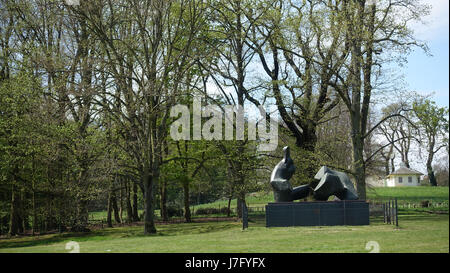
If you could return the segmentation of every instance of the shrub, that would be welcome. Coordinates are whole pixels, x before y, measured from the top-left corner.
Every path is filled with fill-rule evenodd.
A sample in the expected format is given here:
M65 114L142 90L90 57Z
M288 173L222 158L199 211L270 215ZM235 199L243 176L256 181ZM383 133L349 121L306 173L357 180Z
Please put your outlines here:
M430 205L430 201L428 200L424 200L422 201L421 202L421 207L426 208L424 207L429 207Z
M200 208L196 210L195 211L195 215L203 215L220 214L227 214L229 210L228 209L227 207L223 207L221 208Z
M169 218L172 217L176 216L177 217L182 217L183 215L183 209L180 208L175 206L168 206L167 209L167 214Z

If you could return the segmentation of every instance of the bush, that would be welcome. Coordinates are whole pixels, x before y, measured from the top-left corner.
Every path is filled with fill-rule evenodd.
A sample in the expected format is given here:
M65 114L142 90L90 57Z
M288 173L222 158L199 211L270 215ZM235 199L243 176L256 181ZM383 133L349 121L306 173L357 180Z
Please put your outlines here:
M177 216L175 217L182 217L183 215L183 209L180 208L175 206L168 206L167 209L167 214L169 218Z
M195 211L195 215L203 215L220 214L228 214L229 211L227 207L226 207L219 208L200 208L196 210Z
M424 200L422 201L421 202L421 207L425 208L430 206L430 201L428 200Z

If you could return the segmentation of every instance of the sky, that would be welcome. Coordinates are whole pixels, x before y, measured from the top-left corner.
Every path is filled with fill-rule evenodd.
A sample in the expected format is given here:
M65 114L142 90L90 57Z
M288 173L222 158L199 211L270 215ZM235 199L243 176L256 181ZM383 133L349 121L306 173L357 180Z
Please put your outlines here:
M415 36L419 39L427 42L432 56L428 56L421 50L416 50L409 55L407 65L399 69L404 73L408 90L412 90L424 95L432 95L432 99L440 106L449 106L449 0L426 0L422 2L432 5L431 13L423 19L426 24L415 24L411 27L415 32Z
M424 24L417 24L411 25L417 39L427 42L430 52L432 56L428 56L420 49L414 51L408 57L408 63L403 67L399 67L399 72L403 74L408 90L415 91L423 95L431 95L431 98L441 107L449 107L449 0L424 0L421 2L431 5L431 11L429 15L423 18ZM410 155L411 167L426 174L425 162L426 158L423 150L418 149L418 147L412 147L412 151ZM444 160L445 150L443 148L434 159L434 163ZM397 168L400 160L396 160Z

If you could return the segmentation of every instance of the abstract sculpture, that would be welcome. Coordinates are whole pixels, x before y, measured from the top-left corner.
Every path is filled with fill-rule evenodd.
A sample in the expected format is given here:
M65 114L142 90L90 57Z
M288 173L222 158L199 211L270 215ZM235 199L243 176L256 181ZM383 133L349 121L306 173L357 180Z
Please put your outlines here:
M332 194L340 200L357 200L358 196L354 188L353 184L345 173L337 171L334 171L323 165L317 173L314 178L320 181L314 189L314 200L326 201Z
M321 167L314 177L314 181L308 184L293 188L289 180L291 179L295 171L294 163L290 155L290 150L287 146L283 148L284 156L282 160L276 165L272 172L270 181L274 194L275 202L266 204L266 227L312 226L358 225L369 225L369 203L363 200L358 200L358 196L351 181L345 173L332 170L325 166ZM331 196L335 196L335 202L292 202L292 201L305 198L311 194L316 201L327 201Z
M295 166L291 157L290 156L290 148L287 146L283 148L284 158L276 165L272 172L270 182L274 192L274 196L275 202L289 202L306 197L310 193L310 189L309 185L304 185L294 188L293 188L289 181L295 171Z
M284 157L274 168L271 175L270 183L274 192L274 196L275 202L290 202L307 197L312 192L315 200L322 201L326 201L329 197L333 195L340 200L357 200L358 196L351 181L345 173L332 170L323 165L314 178L317 181L308 185L304 185L293 188L289 181L295 171L295 166L291 157L290 156L290 148L287 146L283 148Z

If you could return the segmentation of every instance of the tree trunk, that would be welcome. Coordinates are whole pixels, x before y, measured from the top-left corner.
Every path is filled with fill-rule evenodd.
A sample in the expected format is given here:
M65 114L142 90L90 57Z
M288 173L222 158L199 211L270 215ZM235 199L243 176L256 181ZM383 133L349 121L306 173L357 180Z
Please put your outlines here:
M36 178L35 169L35 158L33 154L32 165L32 236L34 236L36 232L38 227L37 224L37 214L36 201L35 194L36 190L35 185L35 176Z
M12 236L17 235L19 232L20 225L19 206L20 206L18 193L15 185L12 185L11 196L11 201L10 218L10 222L9 235Z
M121 223L120 215L119 213L119 209L117 204L117 200L115 191L112 191L111 194L111 201L114 214L115 222L117 223Z
M356 184L356 189L360 200L366 200L366 193L365 172L365 168L363 154L363 148L364 142L361 138L357 136L352 136L353 148L353 172Z
M123 213L124 209L123 200L123 183L122 179L119 179L120 183L119 196L119 208L120 222L123 223Z
M25 204L25 200L27 200L25 193L25 191L22 187L20 196L20 200L21 206L20 204L21 211L20 209L21 221L21 226L20 231L23 233L30 228L29 221L29 216L26 209Z
M227 217L230 217L231 213L231 205L232 195L231 193L228 199L227 212Z
M409 167L410 169L410 165L407 151L404 151L401 153L402 161L408 169Z
M385 176L388 176L390 173L389 174L390 170L390 160L389 158L385 158L384 160Z
M239 197L237 199L237 214L238 218L242 219L243 212L242 208L242 204L246 202L245 199L245 194L239 194Z
M437 186L437 181L435 175L434 176L434 171L432 169L428 169L427 167L427 171L429 179L431 186Z
M351 120L352 128L352 137L351 135L352 143L352 171L355 179L356 185L356 189L359 199L364 200L366 199L365 169L364 154L364 143L363 132L361 132L361 125L360 104L355 102L352 106ZM353 94L356 98L360 95L357 94ZM359 99L355 100L359 102Z
M168 221L167 202L167 183L165 179L164 181L162 181L160 188L160 206L161 216L163 221Z
M190 203L189 196L190 198L189 189L189 181L187 177L185 177L185 181L183 181L184 199L184 210L185 222L190 223L191 221Z
M32 199L32 208L33 212L32 219L32 235L34 236L38 229L37 220L37 211L36 207L35 192L34 188L33 186Z
M126 193L125 198L126 196L126 200L127 218L127 222L130 223L133 221L132 213L133 215L132 209L130 195L131 195L130 190L129 181L125 181Z
M109 227L113 227L112 222L112 209L113 211L112 204L112 192L110 191L108 195L108 199L107 214L107 226Z
M394 159L393 157L391 160L391 173L395 172L395 168Z
M87 231L88 221L89 220L88 205L87 188L86 183L88 179L88 168L87 164L85 160L81 161L82 170L79 175L77 187L79 192L77 202L77 222L74 228L79 231ZM87 156L83 155L83 159Z
M139 221L138 208L138 190L137 185L133 180L133 193L132 197L133 201L132 212L133 218L133 222L137 222Z
M149 174L148 169L144 173L144 192L145 190L144 203L145 201L144 208L145 212L144 213L144 234L148 235L149 234L155 234L157 230L156 229L154 221L154 203L153 205L154 200L153 196L154 178L153 176Z
M432 166L432 156L429 155L429 157L427 161L427 172L429 180L431 186L437 186L437 181L435 176L434 173Z

